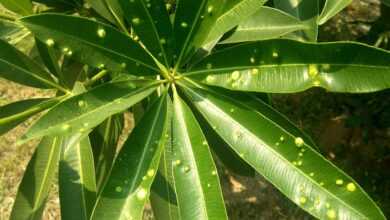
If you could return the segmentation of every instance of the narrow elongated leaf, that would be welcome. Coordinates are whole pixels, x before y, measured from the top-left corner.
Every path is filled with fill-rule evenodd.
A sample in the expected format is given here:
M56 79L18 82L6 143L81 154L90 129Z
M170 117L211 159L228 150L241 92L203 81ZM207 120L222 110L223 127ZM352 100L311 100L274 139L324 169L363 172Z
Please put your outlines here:
M142 42L155 57L167 66L171 65L172 57L172 41L173 37L172 26L166 9L164 0L136 0L132 1L126 0L119 0L122 7L126 15L127 22L131 23L136 33L140 38Z
M249 19L253 15L261 9L262 5L268 0L231 0L226 3L223 11L217 20L213 27L213 28L208 36L206 43L209 43L219 39L224 34L236 26Z
M290 38L302 40L315 42L317 39L318 31L318 27L317 20L319 13L319 0L273 0L275 7L284 11L304 22L309 29L303 31L299 31L294 34L291 34Z
M56 51L43 42L38 39L35 39L37 49L42 60L45 65L51 73L55 74L58 78L62 79L63 78L59 64L59 56L58 51Z
M108 83L81 94L74 96L59 104L52 109L35 124L30 129L23 137L22 141L47 135L52 135L59 134L64 135L74 133L83 132L98 125L111 115L119 113L130 107L152 93L157 88L158 83L143 82L137 86L137 82L131 81L122 81L124 82Z
M211 55L195 66L192 72L187 76L210 85L214 85L236 90L277 93L287 93L303 91L312 87L323 87L329 91L336 92L362 93L382 90L390 87L390 56L389 52L358 43L332 43L310 44L286 40L271 40L241 45L224 50Z
M32 5L31 0L0 0L0 4L1 4L8 9L16 13L23 15L27 15L32 14Z
M123 114L119 114L110 117L106 120L93 131L90 135L93 148L95 163L96 175L97 191L100 192L105 181L106 180L114 162L115 157L117 149L118 142L124 125L124 119Z
M319 25L323 24L339 12L347 6L353 1L351 0L326 0L324 7L320 16L318 20Z
M21 31L21 27L13 22L5 20L0 20L0 39L2 40L6 40L10 38L11 36L12 35L20 31Z
M149 195L150 189L159 164L161 154L165 140L164 136L167 130L168 98L166 93L151 107L142 120L136 127L132 133L119 154L107 183L102 193L99 197L93 215L93 219L101 220L112 219L131 219L138 220L142 219L144 207Z
M66 138L62 145L62 153L59 168L59 187L61 210L61 217L64 219L70 219L89 220L96 198L96 186L94 164L93 154L88 136L84 138L85 134L79 133Z
M60 101L57 99L51 99L53 100L45 99L32 99L20 101L3 106L0 107L0 135L1 135L7 132L33 115L53 106Z
M33 32L38 38L52 46L62 50L66 55L71 56L83 63L100 68L106 68L113 71L124 71L136 75L141 75L154 74L157 70L152 59L137 42L133 41L130 37L105 24L87 19L79 17L56 14L49 14L45 14L26 17L21 20L23 24Z
M357 183L305 143L302 138L293 135L285 128L274 122L260 111L257 111L246 104L223 95L201 89L187 88L186 91L188 96L210 124L215 127L216 132L244 159L296 204L314 216L320 219L385 219L384 215L372 200Z
M172 149L175 165L173 169L174 187L177 194L177 202L181 219L195 220L202 219L218 220L227 219L227 216L217 173L208 144L194 116L188 106L179 97L175 92L173 105L174 107L172 121Z
M176 55L179 57L177 62L178 68L187 57L193 55L197 49L201 48L207 39L209 33L221 12L222 12L223 8L222 6L225 4L226 0L203 0L195 1L179 0L177 4L177 8L175 14L174 31L176 47Z
M55 86L55 82L47 72L41 67L25 55L9 44L2 40L0 40L0 77L25 85L40 88L49 88Z
M233 31L235 32L225 40L222 41L222 43L232 43L250 41L254 41L271 39L276 38L295 31L305 29L306 25L294 17L282 11L273 8L267 7L262 7L260 10L239 24L237 28Z
M54 176L57 170L60 154L61 138L55 137L45 137L41 141L27 167L18 191L11 215L11 220L17 220L21 219L32 220L40 220L44 209L45 204L52 182Z
M87 2L91 5L93 9L97 12L103 17L107 19L109 21L114 24L116 24L119 22L123 24L124 23L124 19L123 12L119 4L118 0L87 0Z

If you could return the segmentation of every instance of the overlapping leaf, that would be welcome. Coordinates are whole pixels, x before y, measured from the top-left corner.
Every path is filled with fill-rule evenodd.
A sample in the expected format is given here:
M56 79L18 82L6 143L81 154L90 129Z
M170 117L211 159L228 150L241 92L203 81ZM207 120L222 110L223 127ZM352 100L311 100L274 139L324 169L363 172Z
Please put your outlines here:
M27 15L32 14L32 5L31 0L0 0L0 2L3 6L12 11L19 14L23 15Z
M286 40L270 40L259 42L251 43L230 48L211 55L198 64L187 76L194 79L210 85L214 85L236 90L277 93L287 93L303 91L312 87L322 87L329 91L338 92L358 93L379 91L390 87L390 52L357 43L331 43L309 44Z
M58 137L47 137L42 139L27 167L18 191L11 215L11 220L27 219L30 220L39 220L41 219L45 204L52 182L54 176L57 170L59 158L60 158L60 148L62 139Z
M132 1L126 0L119 0L120 3L126 15L127 20L132 26L136 33L140 38L142 42L155 57L167 66L171 65L172 58L173 34L169 16L166 9L164 0L136 0Z
M246 161L273 184L283 193L303 209L320 219L385 219L383 213L360 187L348 176L314 150L300 137L292 135L289 131L273 121L261 112L256 110L242 102L208 90L186 87L186 94L206 119L215 129L218 134Z
M63 51L65 55L70 56L88 65L100 68L106 68L112 71L122 71L137 75L146 75L155 74L155 71L158 71L153 60L138 43L134 41L128 36L105 24L80 17L46 13L46 14L32 16L26 17L21 20L23 24L27 27L41 40L46 43Z
M97 12L103 17L110 21L111 23L120 25L124 24L124 16L118 0L87 0L87 2L91 5L93 9Z
M353 0L326 0L323 10L319 18L318 17L318 22L320 25L323 24L339 12L344 8L349 5L352 1Z
M142 219L144 207L149 195L152 183L157 171L161 154L165 140L164 136L166 132L168 123L168 96L165 94L156 102L150 108L145 116L132 133L119 154L113 168L109 179L105 186L103 191L99 197L93 215L93 219L131 219L138 220Z
M63 79L62 73L61 70L59 63L59 55L57 51L47 45L43 42L37 39L35 39L36 46L40 56L43 62L50 72L56 75L60 80Z
M282 11L273 8L267 7L262 7L259 11L242 22L241 22L231 35L226 39L221 42L224 43L236 43L250 41L266 40L269 39L278 38L284 35L295 31L305 29L306 25L294 17Z
M55 106L35 124L30 129L22 138L23 141L47 135L52 135L59 134L64 135L73 133L84 132L98 125L108 117L123 111L140 101L153 92L157 88L158 83L146 81L123 81L104 84L89 91L72 97Z

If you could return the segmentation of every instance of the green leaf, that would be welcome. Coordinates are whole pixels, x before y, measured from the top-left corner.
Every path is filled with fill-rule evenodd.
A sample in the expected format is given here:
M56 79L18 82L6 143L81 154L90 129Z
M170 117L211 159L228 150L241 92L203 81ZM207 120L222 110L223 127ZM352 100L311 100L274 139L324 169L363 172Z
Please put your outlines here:
M0 107L0 135L4 134L33 115L53 106L60 101L57 99L47 99L41 98L43 99L33 99L20 101L16 102Z
M27 167L21 183L19 187L16 199L11 214L11 220L17 220L21 219L30 220L39 220L41 219L45 204L52 182L54 176L56 172L60 155L61 138L55 137L46 137L41 140Z
M33 125L27 133L23 136L22 141L25 141L47 135L55 135L59 134L63 135L81 132L84 132L98 125L110 116L121 112L125 110L149 95L157 88L158 83L146 81L124 81L122 82L117 82L104 84L89 91L69 98L56 106L41 118L37 123Z
M45 14L26 17L20 20L28 28L40 39L47 44L59 49L67 55L84 63L94 67L103 68L113 71L124 71L136 75L143 75L154 74L158 70L155 65L153 60L138 43L134 41L128 36L105 24L87 19L79 17L56 14L45 13Z
M51 76L41 67L28 57L9 44L2 40L0 40L0 77L25 85L39 88L43 88L58 87Z
M105 18L109 21L114 24L118 23L123 24L124 20L124 16L118 0L87 0L87 1L98 14Z
M382 3L389 7L390 7L390 0L382 0Z
M290 38L295 39L309 41L313 41L313 42L317 41L318 30L318 26L317 22L319 11L319 0L304 0L300 1L296 0L289 1L283 0L273 0L275 7L282 10L304 22L307 24L308 29L304 31L299 31L289 36Z
M218 17L222 11L226 0L200 0L196 1L178 0L175 16L174 27L174 31L176 47L176 54L178 58L176 68L180 67L186 61L188 57L193 55L197 49L201 48L205 42Z
M169 19L169 16L166 9L164 0L136 0L132 1L126 0L119 0L122 7L126 15L126 19L132 26L136 33L140 38L142 42L155 57L167 66L171 65L172 57L172 52L173 37L172 26Z
M220 16L219 16L210 33L206 42L209 43L219 39L224 34L230 30L243 22L247 21L252 16L262 7L267 0L230 0L225 4L224 9Z
M372 92L390 88L390 52L374 48L363 44L347 42L311 44L287 40L269 40L241 45L222 50L207 57L190 72L186 76L206 84L219 86L234 90L276 93L288 93L304 91L312 87L322 87L331 92L338 92L359 93Z
M180 98L175 92L174 95L172 125L172 148L174 163L173 171L174 185L177 196L177 202L181 218L190 220L207 219L213 219L217 220L227 219L227 217L217 172L208 144L197 121L189 108Z
M249 41L254 41L278 38L289 33L306 28L305 24L300 21L294 17L282 11L273 8L267 7L262 7L259 11L242 22L238 26L230 36L226 39L221 42L224 43L235 43Z
M322 25L323 24L347 6L353 1L351 0L326 0L324 7L320 16L318 19L318 24Z
M59 65L59 54L54 49L50 47L46 44L38 39L35 39L37 49L41 58L43 62L50 72L54 74L61 79L62 79L63 76L62 75L61 69Z
M70 219L89 220L96 198L96 186L93 154L88 136L84 138L85 134L79 133L66 138L65 138L61 148L62 148L61 159L59 165L59 189L61 209L61 217L64 219Z
M10 21L4 20L0 20L0 39L2 40L6 40L10 39L12 35L21 31L21 27L15 23Z
M131 219L138 220L142 219L144 207L149 195L150 189L159 164L161 154L165 140L164 136L167 129L168 97L165 93L149 110L145 116L130 135L124 146L118 156L107 183L106 184L103 191L99 197L93 215L93 219L99 220L114 219Z
M96 175L97 191L100 192L102 188L103 184L106 180L114 162L120 135L124 126L124 119L123 114L119 114L111 116L107 119L93 131L90 135L92 145L94 154Z
M286 129L261 112L244 103L221 94L206 90L186 87L186 93L209 123L214 126L217 133L245 160L289 198L303 209L319 219L385 219L384 215L372 200L354 180L339 169L314 150L299 136L295 136Z
M32 9L32 5L31 0L0 0L0 4L1 4L6 8L18 14L24 15L28 15L32 14L33 10Z

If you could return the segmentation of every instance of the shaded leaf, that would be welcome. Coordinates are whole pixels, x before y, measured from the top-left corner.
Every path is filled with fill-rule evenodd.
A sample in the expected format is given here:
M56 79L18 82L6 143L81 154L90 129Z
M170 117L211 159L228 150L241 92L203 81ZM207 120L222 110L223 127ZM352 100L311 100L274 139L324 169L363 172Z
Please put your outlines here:
M194 79L210 85L214 85L236 90L277 93L287 93L303 91L312 87L322 87L329 91L336 92L362 93L382 90L390 87L390 53L386 51L358 43L330 43L310 44L297 42L289 40L269 40L241 45L223 50L213 54L206 58L193 69L187 76Z
M57 137L44 137L37 147L27 167L21 183L19 187L16 199L12 211L10 219L13 220L25 219L32 220L40 220L44 209L46 200L52 183L53 178L57 170L60 154L61 138Z
M159 164L161 154L165 140L164 136L167 128L168 98L165 94L152 106L141 121L130 135L124 146L119 154L103 191L99 197L93 215L93 219L132 219L137 220L142 219L144 207L149 195L150 189Z
M261 112L256 110L242 102L223 95L201 89L187 87L186 91L188 96L210 124L215 127L216 132L245 160L289 198L303 209L319 219L385 219L381 211L372 200L354 180L328 161L300 138L293 135L287 129L276 123Z
M60 66L59 65L59 56L58 52L53 49L43 42L38 39L35 39L37 49L41 58L43 62L50 72L54 74L61 79L63 78Z
M105 18L109 21L114 24L117 24L119 21L122 25L124 21L124 16L118 0L87 0L87 1L98 14Z
M0 4L1 4L5 7L11 11L15 12L15 13L23 15L27 15L32 14L33 10L32 9L32 5L31 0L0 0Z
M274 38L278 38L286 34L299 30L305 29L307 27L303 23L294 17L282 11L273 8L267 7L262 7L259 11L242 22L241 22L231 35L226 39L221 42L224 43L233 43L249 41L254 41L270 39Z
M91 66L101 68L106 68L112 71L124 71L136 75L142 75L155 74L156 68L152 59L137 42L133 41L130 37L105 24L80 17L57 14L53 14L45 13L45 14L26 17L21 20L24 25L28 28L41 40L59 49L69 56Z
M37 123L33 125L27 133L23 136L22 141L25 141L47 135L54 135L59 134L63 135L81 132L83 132L98 125L110 116L122 112L152 93L157 88L158 83L146 81L139 82L133 81L124 81L122 82L117 82L104 84L89 91L69 98L56 106L41 118Z
M352 1L353 0L326 0L324 7L320 16L318 19L318 22L320 25L325 23L327 21L334 16L344 8L349 5Z

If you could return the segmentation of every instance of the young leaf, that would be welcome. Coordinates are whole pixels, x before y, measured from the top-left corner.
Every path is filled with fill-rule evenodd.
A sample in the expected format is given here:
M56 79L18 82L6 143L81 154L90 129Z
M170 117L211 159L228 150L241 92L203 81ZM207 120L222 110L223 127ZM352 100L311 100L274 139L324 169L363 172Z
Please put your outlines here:
M142 42L155 57L167 66L171 65L172 57L172 38L173 40L172 26L166 9L164 0L136 0L132 1L126 0L119 0L120 3L126 15L127 21L131 24L135 31L142 41Z
M292 134L285 128L276 123L261 112L244 103L221 94L218 94L208 90L187 87L185 91L194 104L210 124L215 127L216 132L245 160L289 198L303 209L319 219L385 219L384 215L372 200L354 180L328 161L321 155L314 150L300 137Z
M175 190L177 194L177 202L181 218L190 220L207 219L213 219L218 220L227 219L227 217L217 172L208 144L197 121L189 108L174 91L174 95L172 125L172 149L174 162L173 173L173 181Z
M25 85L40 88L56 88L58 87L51 76L41 67L28 57L9 44L2 40L0 40L0 77Z
M219 39L224 34L236 26L247 20L258 11L264 4L268 0L229 0L225 5L222 13L218 18L211 31L205 43L209 43Z
M59 189L61 209L61 217L64 219L70 219L89 220L96 198L96 186L93 154L88 136L86 137L82 137L86 134L79 133L66 138L62 144L62 150L61 159L59 165Z
M318 24L322 25L323 24L339 12L344 8L349 5L352 1L353 0L326 0L325 5L321 14L318 20Z
M79 17L56 14L45 13L45 14L26 17L20 20L28 28L40 39L48 44L61 50L65 55L70 56L88 65L100 68L106 68L112 71L124 71L136 75L153 75L158 70L155 65L153 60L138 43L134 41L128 36L105 24L87 19Z
M25 100L16 102L0 107L0 135L1 135L7 132L33 115L53 106L60 101L57 99L31 99L29 100Z
M273 0L275 7L282 10L304 22L305 22L307 27L310 27L304 31L299 31L293 34L291 34L290 38L314 42L317 41L318 29L317 19L319 12L319 0L304 0L300 1L296 0L289 1L283 0Z
M25 15L27 15L32 14L33 10L32 9L32 5L31 0L0 0L0 4L1 4L6 8L18 14Z
M25 219L32 220L39 220L41 219L45 204L52 182L54 176L57 170L60 154L61 138L57 137L44 137L37 147L27 167L21 183L19 187L16 199L12 211L10 219L13 220Z
M108 117L123 111L140 101L150 94L158 87L158 83L144 81L139 84L136 84L140 82L128 81L122 81L124 82L107 83L79 95L74 96L57 105L41 118L37 123L33 125L27 133L23 136L22 141L25 141L47 135L54 135L59 134L63 135L81 132L84 132L98 125Z
M306 25L294 17L282 11L273 8L267 7L262 7L260 10L242 22L241 22L231 35L220 43L236 43L248 41L254 41L278 38L284 35L295 31L305 29Z
M130 135L124 146L118 156L111 173L110 177L104 187L103 191L99 197L93 215L93 219L99 220L114 219L131 219L138 220L142 219L144 207L149 195L151 186L158 167L163 145L165 141L164 136L167 130L168 98L166 93L153 105L149 109L145 116Z
M234 90L276 93L290 93L303 91L312 87L322 87L331 92L340 92L357 93L372 92L390 88L390 56L389 52L358 43L330 43L310 44L287 40L270 40L268 41L256 42L229 48L210 55L197 65L186 76L206 84L219 86Z

